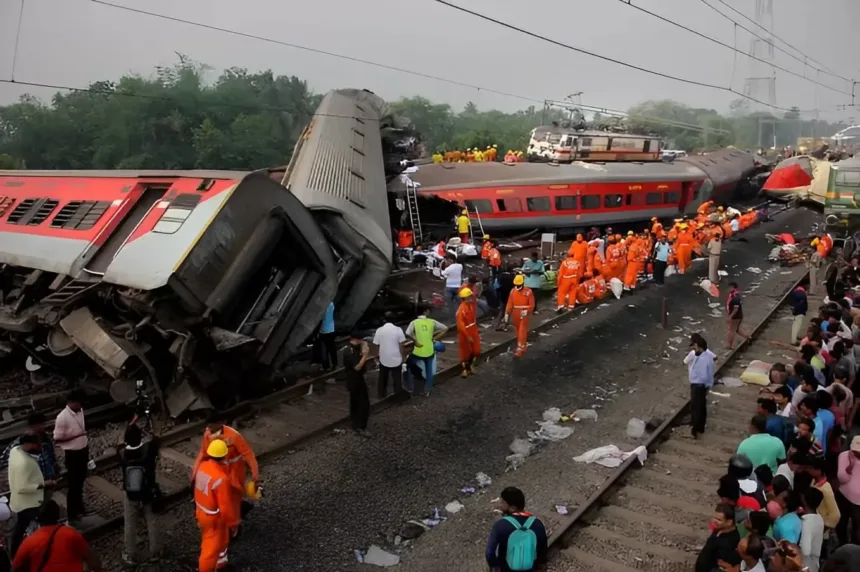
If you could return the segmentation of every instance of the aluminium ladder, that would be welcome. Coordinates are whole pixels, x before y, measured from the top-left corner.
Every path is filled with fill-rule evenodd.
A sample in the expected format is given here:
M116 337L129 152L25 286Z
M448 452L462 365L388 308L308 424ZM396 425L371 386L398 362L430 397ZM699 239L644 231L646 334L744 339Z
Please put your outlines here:
M411 179L407 178L405 182L406 190L406 199L408 212L413 233L413 245L416 246L423 244L423 235L418 204L417 185Z

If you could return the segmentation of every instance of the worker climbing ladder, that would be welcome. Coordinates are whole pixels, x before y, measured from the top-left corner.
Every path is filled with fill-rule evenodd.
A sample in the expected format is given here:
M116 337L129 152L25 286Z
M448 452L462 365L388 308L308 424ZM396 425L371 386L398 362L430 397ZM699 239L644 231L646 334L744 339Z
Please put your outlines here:
M482 238L485 234L480 215L476 207L474 210L474 219L477 221L480 232L480 238ZM474 224L469 225L470 236L472 244L477 244L475 235L474 230ZM472 215L470 212L469 215L470 219L472 219Z
M415 245L419 245L423 243L423 235L419 209L418 205L417 184L407 177L405 184L406 188L407 208L409 213L410 221L413 233L413 240Z

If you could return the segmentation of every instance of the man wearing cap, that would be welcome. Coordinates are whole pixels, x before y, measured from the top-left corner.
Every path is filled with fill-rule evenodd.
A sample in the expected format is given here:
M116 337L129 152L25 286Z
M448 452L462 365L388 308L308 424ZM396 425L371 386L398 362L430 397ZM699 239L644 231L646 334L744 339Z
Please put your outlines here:
M837 528L837 533L842 543L849 543L860 544L860 436L855 436L851 442L850 450L842 452L838 458L838 470L837 474L839 485L837 499L840 509L841 519Z
M515 357L522 357L527 349L527 343L529 323L529 317L534 311L535 306L534 301L534 295L531 289L525 285L525 281L523 275L517 275L514 279L514 289L509 296L505 311L505 323L512 319L517 336L517 349L515 353Z
M200 572L211 572L226 567L228 563L228 549L231 536L238 528L240 517L233 502L231 488L242 485L233 482L231 473L227 465L228 445L220 439L212 439L206 450L206 458L200 464L194 478L194 500L196 507L195 514L201 533L201 546L198 565Z
M462 243L465 244L469 243L471 223L468 210L464 209L461 212L460 216L457 217L456 222L457 230Z
M435 342L440 339L447 333L448 329L445 325L427 316L430 309L424 308L419 316L408 325L405 334L406 338L413 342L414 347L407 361L406 389L411 395L414 387L413 377L417 374L422 374L424 379L424 395L428 397L432 389L435 364Z
M481 251L481 258L486 261L490 260L489 259L489 254L492 247L492 242L489 234L482 235L484 240Z
M347 388L350 397L349 408L351 422L354 430L364 436L369 436L367 428L370 412L370 405L369 396L364 376L367 362L370 358L368 345L363 339L359 333L354 331L350 335L349 342L346 347L343 361Z
M472 290L465 286L459 293L461 302L456 314L457 333L459 354L459 361L462 367L461 376L464 378L476 373L476 361L480 354L480 337L476 321L476 310Z

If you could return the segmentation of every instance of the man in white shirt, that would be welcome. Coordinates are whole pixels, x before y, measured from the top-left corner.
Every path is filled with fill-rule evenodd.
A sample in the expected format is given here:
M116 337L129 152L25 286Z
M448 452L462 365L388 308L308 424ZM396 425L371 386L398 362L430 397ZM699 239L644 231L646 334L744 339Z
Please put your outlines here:
M73 390L67 398L67 405L56 418L53 436L55 442L64 451L68 485L67 511L70 522L76 520L85 514L83 502L83 488L86 477L89 459L88 442L84 415L81 402L84 394L79 390Z
M802 496L802 501L805 514L801 517L802 527L799 545L803 558L803 565L808 568L809 572L819 572L821 552L824 536L824 520L817 512L824 498L822 491L812 486L805 490Z
M393 392L398 394L403 392L402 381L402 365L403 361L402 346L406 341L406 337L402 329L388 321L376 330L372 343L377 348L379 365L378 390L378 397L383 400L387 395L388 378L392 378Z
M462 276L463 268L462 264L458 263L453 255L449 255L446 257L448 264L440 273L445 280L445 297L449 312L453 318L459 305L459 291L462 284Z

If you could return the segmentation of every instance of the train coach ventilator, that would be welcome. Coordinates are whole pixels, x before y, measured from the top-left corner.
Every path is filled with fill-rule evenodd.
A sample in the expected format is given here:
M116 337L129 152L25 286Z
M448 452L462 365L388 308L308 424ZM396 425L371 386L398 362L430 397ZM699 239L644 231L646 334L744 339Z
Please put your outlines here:
M5 367L29 365L30 378L51 376L80 381L89 392L108 394L117 402L132 403L138 395L136 380L144 380L145 392L153 400L153 415L177 416L188 410L229 407L239 400L257 396L283 377L289 362L313 334L330 302L338 298L336 323L350 329L369 306L391 271L393 247L385 182L402 171L404 129L396 129L384 100L367 91L344 89L326 93L310 125L303 131L288 166L249 172L223 171L0 171L0 299L0 351Z

